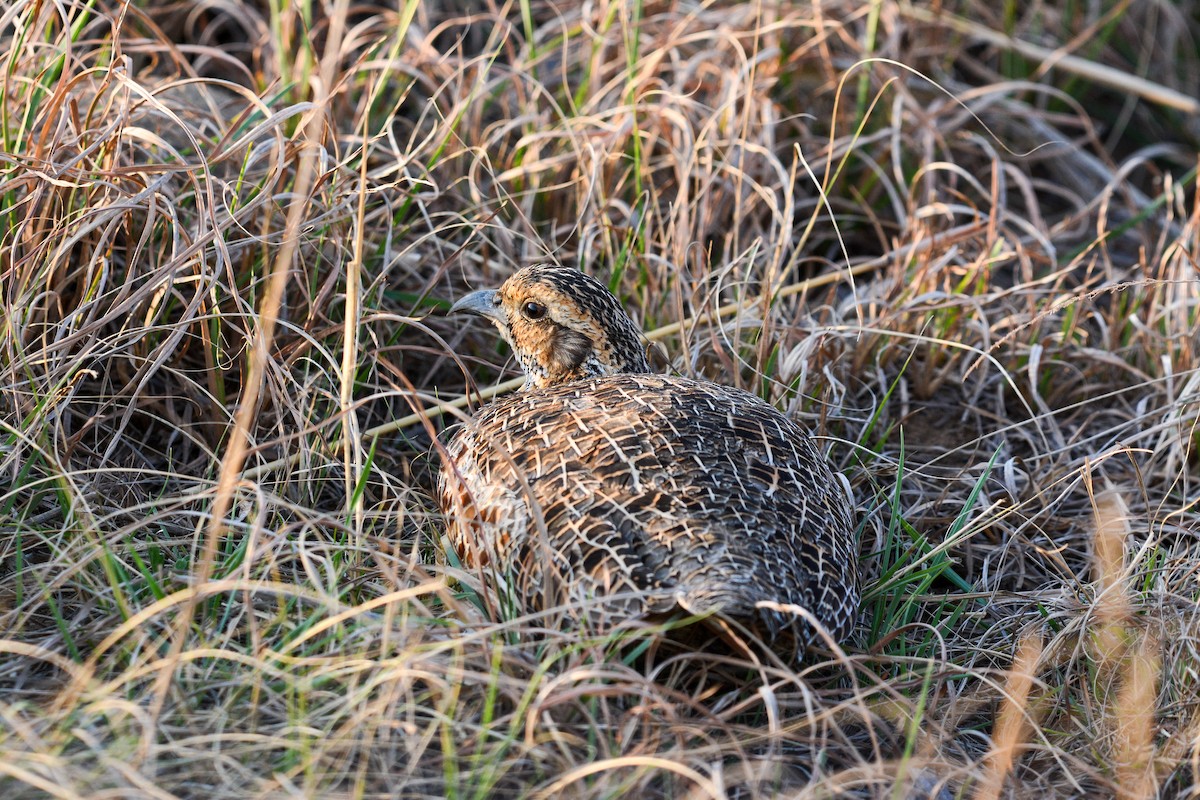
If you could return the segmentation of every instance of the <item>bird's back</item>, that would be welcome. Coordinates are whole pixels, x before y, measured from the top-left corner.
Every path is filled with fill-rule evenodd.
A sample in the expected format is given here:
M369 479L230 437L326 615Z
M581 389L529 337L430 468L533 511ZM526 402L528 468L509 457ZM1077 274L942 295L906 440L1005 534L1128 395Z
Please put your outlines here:
M468 565L492 565L515 582L519 595L546 604L565 602L596 603L614 595L635 594L624 610L657 612L679 607L696 614L712 611L776 635L791 629L801 644L809 638L809 627L785 605L805 608L839 640L851 629L858 599L851 506L847 491L803 430L777 410L748 393L709 382L644 374L615 374L518 393L487 405L452 441L441 489L450 540Z

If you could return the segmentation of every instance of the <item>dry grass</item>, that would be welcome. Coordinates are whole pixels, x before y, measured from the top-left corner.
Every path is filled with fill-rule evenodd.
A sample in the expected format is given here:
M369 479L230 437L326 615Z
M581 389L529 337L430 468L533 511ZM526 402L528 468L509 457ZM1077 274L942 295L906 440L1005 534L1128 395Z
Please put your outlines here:
M124 5L102 2L0 5L0 276L0 783L8 797L1128 797L1200 797L1200 424L1200 233L1194 112L1182 100L1200 95L1195 2L1114 3L1094 18L1088 5L963 5L947 20L900 3L432 2L392 10L360 3ZM562 610L522 615L443 555L430 486L454 400L513 375L489 332L436 313L466 288L494 284L522 263L549 256L602 275L663 346L670 369L742 385L786 409L821 435L858 496L867 597L859 632L843 653L814 653L800 666L704 643L691 647L631 619L588 631L564 627Z

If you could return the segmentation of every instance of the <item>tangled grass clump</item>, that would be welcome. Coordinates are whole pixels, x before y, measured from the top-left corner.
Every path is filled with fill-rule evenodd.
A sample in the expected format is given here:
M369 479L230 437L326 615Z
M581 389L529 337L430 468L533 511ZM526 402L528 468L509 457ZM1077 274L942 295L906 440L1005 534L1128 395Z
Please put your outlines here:
M471 4L129 4L16 2L0 9L0 304L0 784L10 796L852 797L1200 797L1200 556L1200 353L1200 213L1195 175L1200 58L1196 3L1116 3L1108 9L965 5L934 13L904 3L646 2ZM442 429L512 371L488 335L437 313L460 294L546 257L600 275L662 349L663 368L742 386L812 427L853 486L860 513L865 613L851 646L791 665L703 646L687 649L636 619L591 634L509 607L443 553L431 492Z

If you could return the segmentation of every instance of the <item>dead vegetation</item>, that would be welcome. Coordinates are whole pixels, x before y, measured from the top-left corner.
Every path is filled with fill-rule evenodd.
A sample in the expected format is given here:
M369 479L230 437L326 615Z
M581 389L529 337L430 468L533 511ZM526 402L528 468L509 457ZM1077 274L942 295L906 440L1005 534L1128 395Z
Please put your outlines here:
M1093 18L1091 6L966 5L954 17L896 3L575 3L209 4L184 1L171 6L19 2L0 7L5 70L0 89L0 782L9 797L1116 797L1200 797L1200 508L1200 282L1196 155L1200 60L1196 3L1115 3ZM858 635L844 653L814 653L800 666L679 641L629 619L592 633L506 607L443 555L429 490L439 432L465 404L452 402L513 374L489 332L439 315L447 301L545 257L605 278L664 351L663 368L741 384L817 430L857 493L867 594Z

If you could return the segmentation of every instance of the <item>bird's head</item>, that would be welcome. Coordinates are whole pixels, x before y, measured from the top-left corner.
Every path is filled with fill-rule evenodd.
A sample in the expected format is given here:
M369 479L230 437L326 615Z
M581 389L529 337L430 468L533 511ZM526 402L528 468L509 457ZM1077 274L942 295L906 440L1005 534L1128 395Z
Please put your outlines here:
M645 373L650 371L642 341L642 333L622 308L616 297L600 282L574 269L550 265L536 265L521 269L496 289L475 291L459 299L449 312L470 312L490 319L511 346L526 375L525 388L541 388L573 380L615 373Z

